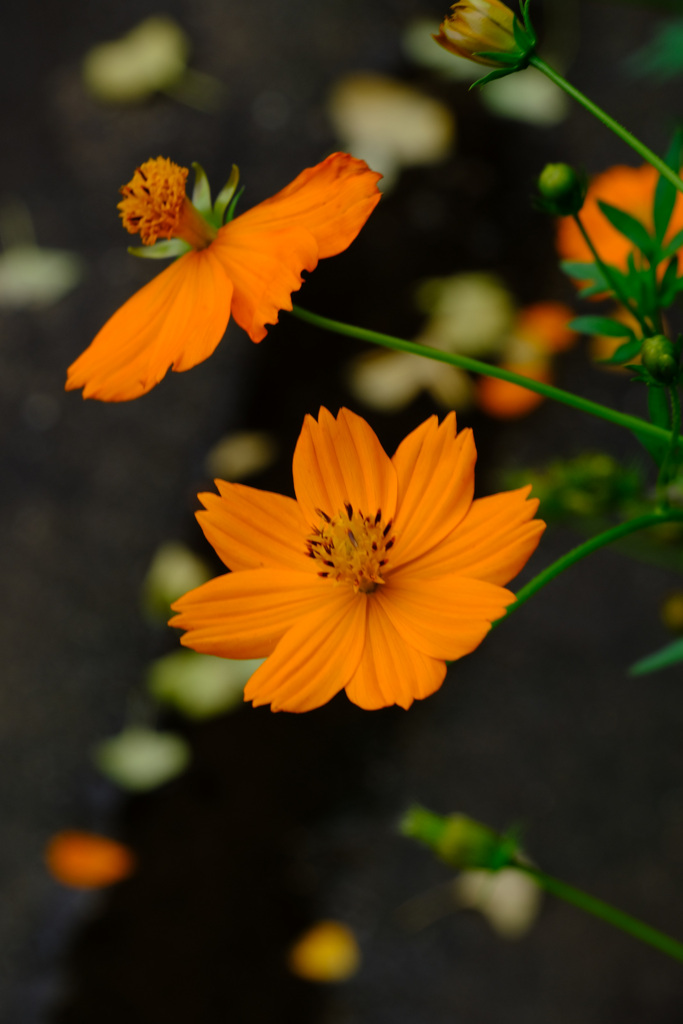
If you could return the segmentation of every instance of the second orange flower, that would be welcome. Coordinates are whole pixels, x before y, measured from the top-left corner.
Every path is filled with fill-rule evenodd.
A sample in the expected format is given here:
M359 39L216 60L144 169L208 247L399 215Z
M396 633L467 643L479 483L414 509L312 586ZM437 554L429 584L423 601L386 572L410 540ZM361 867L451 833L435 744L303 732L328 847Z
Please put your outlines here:
M344 153L334 153L321 163L302 172L279 193L218 228L185 194L187 170L160 156L139 166L131 182L121 189L124 197L119 206L124 225L130 233L140 233L143 245L153 245L159 238L182 240L186 252L118 309L68 371L67 390L83 388L83 396L111 402L133 399L151 390L169 370L186 371L209 357L222 338L231 315L255 343L264 339L267 325L276 323L280 309L292 309L291 293L302 286L302 272L314 270L319 260L343 252L356 237L380 198L377 183L380 175L370 170L364 162Z

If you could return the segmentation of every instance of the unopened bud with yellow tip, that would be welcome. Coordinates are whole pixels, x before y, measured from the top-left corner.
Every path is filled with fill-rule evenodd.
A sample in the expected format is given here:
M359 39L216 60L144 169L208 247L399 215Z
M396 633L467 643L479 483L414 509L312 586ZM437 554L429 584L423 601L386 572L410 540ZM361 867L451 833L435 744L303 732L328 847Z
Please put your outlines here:
M439 815L419 806L415 806L407 812L401 823L401 830L404 835L422 842L432 848L439 858L451 866L460 869L480 869L496 871L505 866L514 864L519 851L515 840L509 835L501 835L488 827L462 814Z
M527 16L528 0L522 4L523 26L508 6L499 0L458 0L440 26L439 33L433 37L437 43L457 56L496 69L475 85L526 67L536 44L536 38Z

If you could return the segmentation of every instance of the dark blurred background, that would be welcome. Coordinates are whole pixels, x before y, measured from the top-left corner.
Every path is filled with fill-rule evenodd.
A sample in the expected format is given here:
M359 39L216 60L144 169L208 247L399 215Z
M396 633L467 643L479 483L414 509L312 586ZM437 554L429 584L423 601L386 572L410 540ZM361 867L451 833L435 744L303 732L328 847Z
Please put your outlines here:
M554 125L495 116L477 92L411 59L402 40L413 18L440 19L447 11L432 0L346 0L344 4L225 0L29 2L8 7L0 40L3 131L0 189L6 251L13 225L29 213L38 246L80 254L85 269L80 285L49 304L0 307L2 671L0 697L0 1012L2 1024L175 1024L223 1019L328 1024L637 1024L678 1024L683 1017L683 981L677 964L549 899L532 930L516 943L501 940L481 917L444 909L420 927L409 924L401 906L449 880L448 870L397 834L397 820L414 800L441 811L460 810L499 828L522 822L528 850L542 867L682 937L683 703L676 669L638 681L625 673L633 661L666 641L657 608L679 576L607 550L555 582L451 671L441 691L408 711L362 712L341 696L319 711L296 717L247 708L198 725L168 715L160 721L187 737L194 757L187 773L149 794L125 797L93 768L91 748L129 722L145 666L178 644L172 632L145 622L138 597L150 560L163 541L180 540L211 558L193 517L197 491L208 487L205 454L223 434L242 428L272 431L282 452L277 465L248 483L291 493L291 455L305 413L349 403L372 422L387 451L436 408L425 395L397 417L362 408L345 386L345 365L361 348L283 316L259 347L232 324L213 358L132 403L105 405L62 392L66 369L112 312L159 267L130 258L115 210L118 189L141 161L161 153L184 165L198 159L219 188L236 161L247 187L242 208L258 203L339 145L326 102L340 76L365 69L393 76L448 104L458 121L455 149L438 164L405 169L348 253L320 265L298 296L305 307L408 338L420 330L413 289L421 278L475 269L497 272L521 303L574 295L555 267L551 223L529 207L533 180L546 161L571 160L592 172L637 159L579 108ZM680 79L636 78L624 61L675 15L678 5L549 0L531 6L548 37L547 58L660 152L681 114ZM102 102L85 89L81 68L86 52L159 12L173 17L189 37L197 94L158 93L132 106ZM478 494L500 489L500 471L603 448L620 460L643 461L634 441L602 422L547 404L525 420L501 426L469 413L479 450ZM113 890L94 896L63 889L45 871L42 852L49 835L68 826L115 834L136 850L140 870ZM327 916L349 923L360 942L363 966L348 983L324 987L288 974L284 952L307 925ZM559 362L560 385L643 415L642 398L624 378L597 371L579 348ZM570 528L550 529L526 576L578 542Z

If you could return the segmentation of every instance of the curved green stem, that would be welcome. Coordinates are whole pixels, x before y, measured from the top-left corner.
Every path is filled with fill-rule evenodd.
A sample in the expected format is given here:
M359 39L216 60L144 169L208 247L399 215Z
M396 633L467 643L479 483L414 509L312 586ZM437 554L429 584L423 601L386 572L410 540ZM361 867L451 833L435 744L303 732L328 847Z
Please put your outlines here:
M637 939L656 948L660 951L683 963L683 943L676 940L613 906L586 893L523 862L516 862L515 867L530 877L542 888L553 895L598 918Z
M640 326L645 336L655 333L655 329L649 325L637 306L624 291L619 282L612 272L610 267L602 261L578 213L574 213L573 218L583 238L590 250L596 263L615 295L629 312L638 319Z
M578 410L608 421L639 434L667 444L671 442L671 432L640 418L620 412L543 382L532 379L497 366L454 353L445 352L392 336L331 319L294 306L291 312L298 318L329 331L395 350L417 355L473 372L506 381Z
M518 591L516 602L509 607L505 615L496 621L494 625L504 621L509 615L554 578L574 564L593 552L630 534L665 522L674 521L683 522L683 511L666 511L662 510L640 516L611 528L599 534L574 548L541 572Z
M630 132L572 85L538 56L534 54L529 58L529 64L545 74L548 78L580 104L653 166L657 169L659 173L683 193L683 180L658 156Z
M678 438L681 431L681 406L679 393L677 385L672 385L668 389L670 408L671 441L659 471L657 483L657 490L660 507L665 508L668 503L666 495L666 486L669 482L671 477L671 468L675 463L675 456Z

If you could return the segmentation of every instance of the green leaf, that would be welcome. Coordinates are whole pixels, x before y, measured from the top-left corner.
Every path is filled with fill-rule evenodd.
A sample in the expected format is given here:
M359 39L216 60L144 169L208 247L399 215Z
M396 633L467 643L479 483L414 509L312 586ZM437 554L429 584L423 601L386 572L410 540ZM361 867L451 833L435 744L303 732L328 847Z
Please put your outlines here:
M655 462L657 466L661 466L668 452L668 447L667 443L653 438L649 435L643 434L633 429L632 433L649 454ZM648 392L655 389L648 388Z
M493 71L472 83L469 88L470 90L477 86L482 86L490 82L513 73L518 70L516 66L511 68L502 68Z
M652 237L642 223L630 214L598 199L598 205L603 214L615 228L638 248L644 255L648 256L652 254L654 246Z
M683 659L683 638L678 638L659 650L641 659L630 667L629 674L633 676L644 675L680 663Z
M231 221L233 219L236 207L244 191L244 186L234 195L225 215L225 219L226 223Z
M559 265L561 270L569 276L579 280L591 280L606 285L600 268L593 262L561 261Z
M667 259L676 254L683 244L683 229L676 233L676 235L672 238L661 252L661 260Z
M237 166L233 164L231 173L228 181L216 198L213 210L214 216L218 227L223 224L225 212L235 193L239 180L239 170Z
M672 257L666 269L662 279L659 285L659 296L660 304L663 308L667 308L674 300L678 291L683 287L683 279L678 279L678 261L676 257Z
M606 359L597 360L598 363L605 365L619 365L637 357L641 351L642 340L635 337L619 346L612 356Z
M195 174L195 179L192 197L192 203L202 216L206 217L211 215L212 208L210 188L207 176L200 164L194 161L191 165Z
M178 257L191 250L191 246L187 243L180 239L174 238L166 240L158 241L151 246L129 247L127 251L132 255L142 258L153 259L165 259Z
M674 185L660 174L654 198L653 214L656 239L661 242L666 233L673 210L678 192ZM680 171L683 134L679 127L675 132L665 158L666 163L677 175Z
M567 326L572 329L581 333L595 335L593 334L606 335L612 337L628 337L635 338L635 334L631 327L611 318L595 316L582 316L572 320Z

